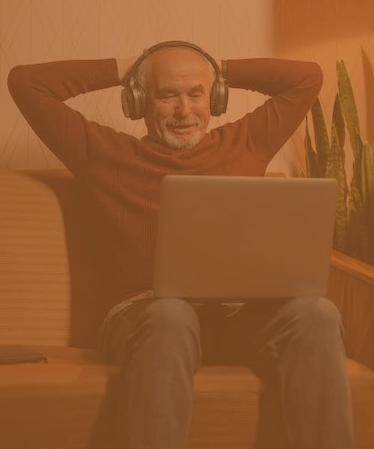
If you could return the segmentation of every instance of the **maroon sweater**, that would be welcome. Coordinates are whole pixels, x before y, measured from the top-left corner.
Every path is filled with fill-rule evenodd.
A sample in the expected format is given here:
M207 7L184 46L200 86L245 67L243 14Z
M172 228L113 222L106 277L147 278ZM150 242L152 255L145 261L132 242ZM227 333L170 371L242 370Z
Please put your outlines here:
M228 60L228 82L230 87L258 91L271 97L259 108L233 123L229 123L212 130L194 148L183 150L169 149L148 136L140 139L87 120L84 116L66 105L64 101L79 94L120 85L115 59L91 61L66 61L15 67L10 73L8 80L9 89L17 105L35 132L60 159L79 181L93 204L96 212L91 221L99 233L105 253L100 256L111 276L108 288L108 307L126 295L151 288L154 254L155 236L161 179L166 175L178 173L195 174L262 176L269 162L300 124L317 96L322 84L322 74L319 66L314 63L268 59Z

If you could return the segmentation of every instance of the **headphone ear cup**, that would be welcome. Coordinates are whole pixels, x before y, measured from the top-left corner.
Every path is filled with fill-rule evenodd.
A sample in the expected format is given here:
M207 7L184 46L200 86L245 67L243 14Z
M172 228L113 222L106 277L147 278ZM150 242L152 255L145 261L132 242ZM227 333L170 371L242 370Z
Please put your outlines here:
M212 86L210 98L210 111L212 116L218 116L226 112L227 108L228 100L228 86L221 75L217 75L215 80Z
M133 102L133 97L132 93L128 87L125 87L121 92L121 103L123 112L126 117L131 118L132 112L134 107Z
M145 112L146 108L146 95L144 89L136 82L134 78L131 78L129 81L127 86L122 90L121 97L122 108L125 116L134 120L140 119L144 117Z

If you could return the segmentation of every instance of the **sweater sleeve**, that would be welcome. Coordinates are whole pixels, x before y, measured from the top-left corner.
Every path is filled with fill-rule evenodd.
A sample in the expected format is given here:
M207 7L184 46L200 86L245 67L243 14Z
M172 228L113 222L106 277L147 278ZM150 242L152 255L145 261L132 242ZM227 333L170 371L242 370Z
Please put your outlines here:
M230 87L256 91L271 97L261 106L238 121L237 125L241 127L246 139L246 145L249 150L254 152L257 157L267 164L291 136L305 117L317 97L322 85L323 77L320 66L313 62L309 62L267 58L256 58L243 60L229 60L227 81Z
M64 103L68 99L87 92L112 87L120 84L118 77L115 59L108 59L104 60L91 60L61 61L13 67L8 76L8 88L16 104L32 128L51 151L55 153L64 164L74 172L76 168L86 161L89 155L91 135L95 133L101 126L87 120L84 116Z

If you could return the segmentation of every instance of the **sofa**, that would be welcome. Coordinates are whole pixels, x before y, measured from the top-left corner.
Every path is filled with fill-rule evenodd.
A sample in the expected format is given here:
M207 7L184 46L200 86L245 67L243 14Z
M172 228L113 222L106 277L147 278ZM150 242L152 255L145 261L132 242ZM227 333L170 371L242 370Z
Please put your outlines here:
M95 349L103 311L102 299L105 292L105 281L95 258L95 243L90 235L85 203L74 179L66 169L47 169L43 170L0 170L0 349L24 349L43 353L49 363L0 364L0 445L5 449L109 449L115 446L118 367L104 364ZM257 376L246 366L203 366L196 375L193 414L186 449L286 449L279 418L275 412L274 399ZM346 329L347 358L346 363L352 395L355 431L355 449L374 449L374 267L356 262L354 269L360 277L349 280L351 259L333 251L331 262L331 272L327 296L339 306Z

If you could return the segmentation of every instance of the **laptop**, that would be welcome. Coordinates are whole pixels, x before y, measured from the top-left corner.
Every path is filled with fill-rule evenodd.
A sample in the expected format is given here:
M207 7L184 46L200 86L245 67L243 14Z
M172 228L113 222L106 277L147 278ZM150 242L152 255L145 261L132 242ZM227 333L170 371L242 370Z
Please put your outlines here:
M177 297L187 299L223 300L227 302L255 298L278 298L315 295L322 296L326 294L333 237L334 221L338 187L336 180L330 179L172 175L164 177L161 188L161 198L156 246L153 287L155 297Z

